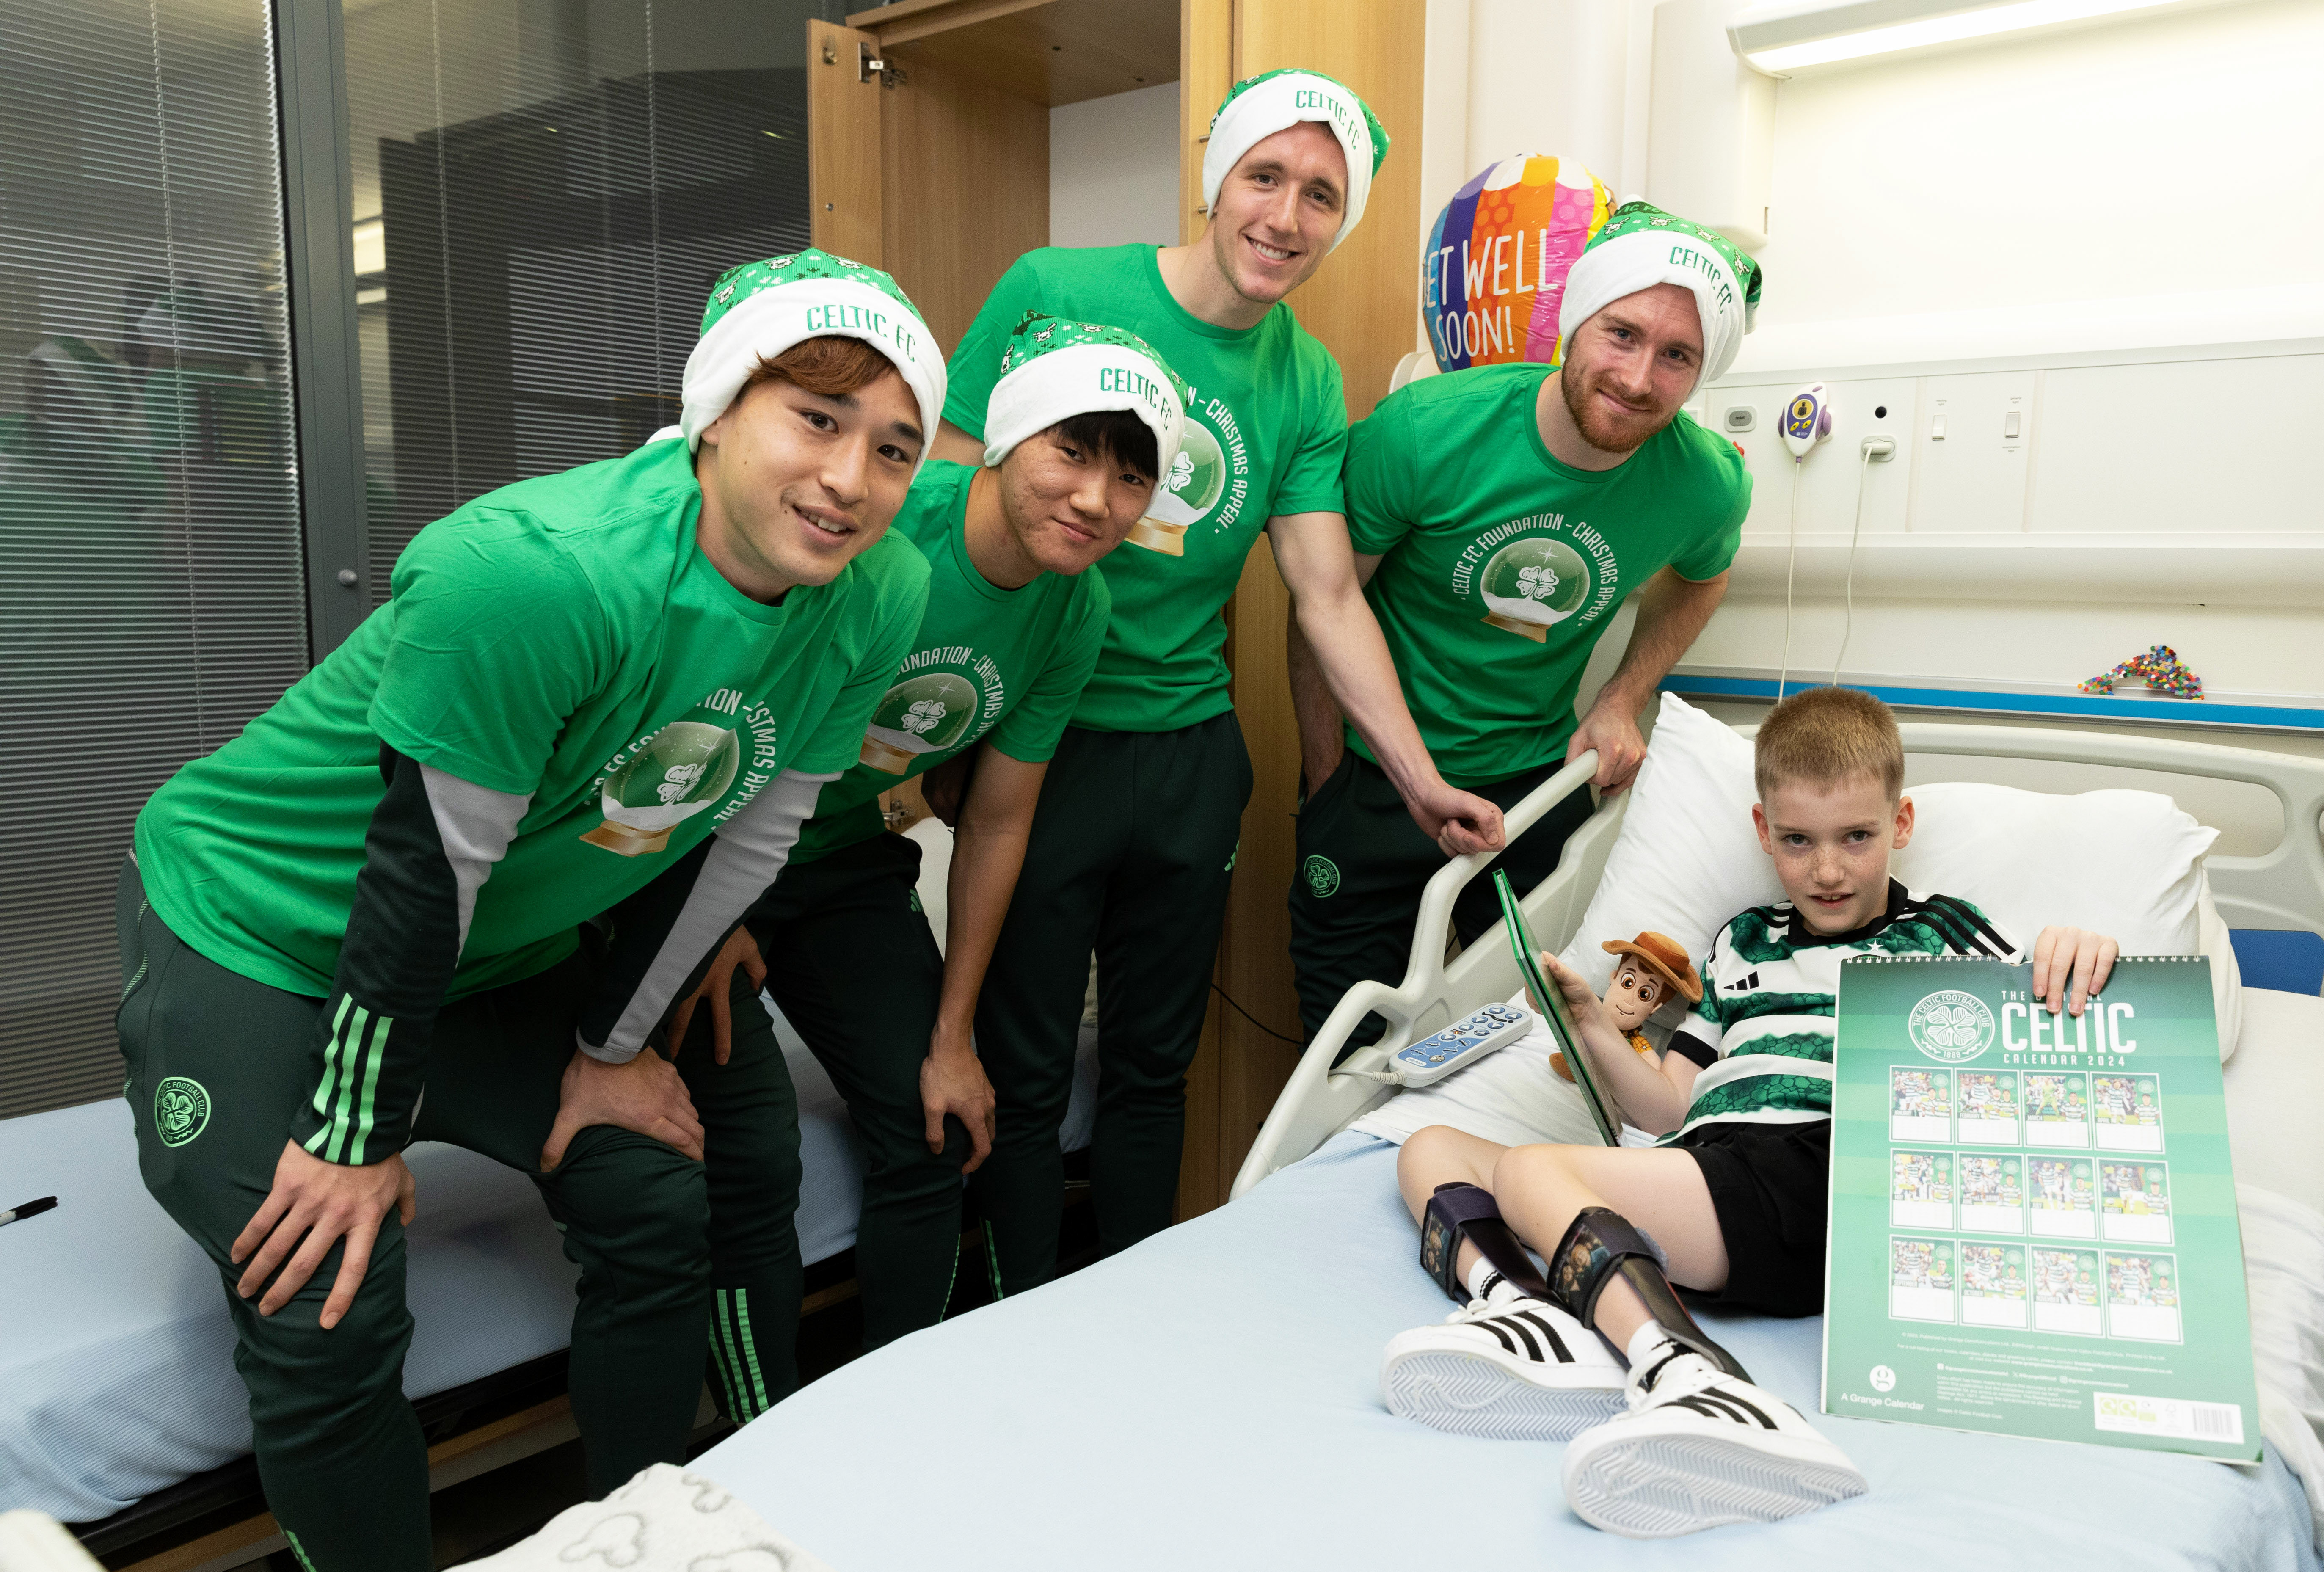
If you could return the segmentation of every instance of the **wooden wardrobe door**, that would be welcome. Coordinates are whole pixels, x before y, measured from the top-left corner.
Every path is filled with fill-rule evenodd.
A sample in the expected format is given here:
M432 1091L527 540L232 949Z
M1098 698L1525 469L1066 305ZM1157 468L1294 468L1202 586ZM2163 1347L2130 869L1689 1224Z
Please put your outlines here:
M811 239L816 247L870 265L884 267L882 178L882 87L877 72L865 77L862 51L877 52L872 34L812 19L807 23L807 79Z
M1419 288L1421 136L1426 0L1185 0L1182 30L1182 234L1189 242L1203 232L1200 169L1210 116L1232 82L1284 67L1311 68L1344 82L1371 106L1390 136L1390 152L1374 180L1362 223L1287 303L1340 362L1351 421L1364 418L1386 393L1392 370L1416 340ZM1240 1010L1214 998L1202 1050L1188 1081L1188 1131L1178 1204L1182 1217L1219 1206L1298 1056L1299 1017L1288 951L1287 893L1294 873L1299 755L1285 667L1289 598L1269 550L1253 550L1227 613L1236 710L1252 755L1254 777L1218 963L1218 985Z

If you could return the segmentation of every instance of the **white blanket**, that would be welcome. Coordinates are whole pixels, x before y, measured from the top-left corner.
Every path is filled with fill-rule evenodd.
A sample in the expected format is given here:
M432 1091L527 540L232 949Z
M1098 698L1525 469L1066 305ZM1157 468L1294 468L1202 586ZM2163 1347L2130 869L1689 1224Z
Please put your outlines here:
M466 1565L493 1572L603 1572L633 1568L641 1572L831 1572L826 1564L768 1525L758 1514L714 1481L668 1464L657 1464L641 1472L602 1501L578 1504L558 1514L534 1535L496 1554Z
M2324 1553L2324 1215L2268 1189L2241 1183L2236 1188L2242 1227L2263 1436L2300 1478L2310 1503L2319 1553Z

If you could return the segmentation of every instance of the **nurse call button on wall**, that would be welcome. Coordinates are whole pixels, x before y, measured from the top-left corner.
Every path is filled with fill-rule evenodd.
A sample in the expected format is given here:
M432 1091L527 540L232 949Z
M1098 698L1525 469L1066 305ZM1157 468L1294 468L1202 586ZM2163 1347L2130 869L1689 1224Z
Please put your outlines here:
M1784 444L1795 459L1803 459L1816 444L1830 438L1832 427L1832 416L1826 384L1817 382L1797 390L1785 403L1780 427Z

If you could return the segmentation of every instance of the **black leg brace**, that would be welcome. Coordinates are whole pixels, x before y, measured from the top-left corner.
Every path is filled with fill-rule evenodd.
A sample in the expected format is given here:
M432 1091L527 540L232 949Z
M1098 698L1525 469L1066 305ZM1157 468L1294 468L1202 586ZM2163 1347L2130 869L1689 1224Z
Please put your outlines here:
M1527 1297L1548 1300L1549 1290L1521 1243L1501 1217L1492 1194L1463 1180L1440 1185L1431 1197L1423 1223L1419 1259L1424 1268L1455 1303L1467 1304L1470 1296L1459 1271L1460 1243L1464 1238L1474 1244L1496 1270Z
M1585 1207L1564 1234L1550 1262L1552 1300L1594 1330L1593 1308L1611 1276L1618 1271L1645 1304L1647 1313L1674 1341L1710 1360L1729 1374L1748 1381L1748 1374L1734 1357L1705 1335L1674 1292L1649 1241L1622 1216L1607 1207Z

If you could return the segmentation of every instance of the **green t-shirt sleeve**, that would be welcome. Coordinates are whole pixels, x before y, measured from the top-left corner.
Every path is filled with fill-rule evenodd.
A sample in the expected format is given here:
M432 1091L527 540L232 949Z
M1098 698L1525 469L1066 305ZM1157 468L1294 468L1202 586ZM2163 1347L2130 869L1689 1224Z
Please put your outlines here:
M1022 700L1010 710L989 741L1000 753L1024 763L1047 763L1053 755L1096 664L1111 613L1111 595L1100 569L1094 566L1081 575L1065 620L1047 661Z
M562 728L611 673L609 619L594 587L580 566L540 530L518 526L491 539L476 531L421 532L396 568L392 632L367 718L374 734L392 749L474 785L521 796L537 791Z
M807 744L788 767L805 773L841 773L856 763L871 717L910 649L919 629L927 596L929 572L925 558L907 541L892 534L872 548L890 554L872 579L876 587L867 612L875 624L864 649Z
M1405 539L1414 526L1407 502L1416 490L1419 460L1411 439L1410 401L1393 396L1367 419L1348 430L1344 481L1345 506L1351 547L1360 556L1384 556Z
M1268 517L1317 512L1345 513L1346 507L1341 477L1347 455L1349 430L1341 371L1336 362L1318 345L1314 347L1314 358L1320 363L1302 377L1310 391L1306 421L1295 452L1289 458L1268 509Z
M1739 451L1721 438L1711 438L1724 452L1716 456L1717 474L1727 488L1728 504L1725 517L1718 528L1705 534L1693 550L1673 559L1673 568L1681 577L1699 582L1717 577L1729 567L1739 548L1741 526L1749 510L1753 482Z
M953 355L947 367L947 394L942 418L980 440L984 435L989 399L999 376L999 364L1008 340L1027 310L1042 304L1042 287L1028 254L1013 264L996 283Z

